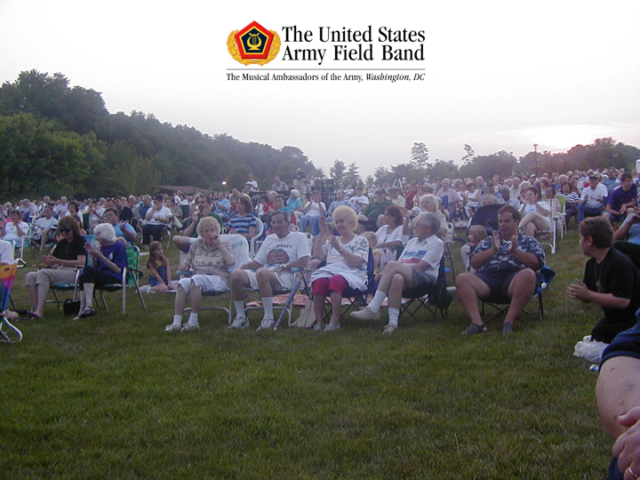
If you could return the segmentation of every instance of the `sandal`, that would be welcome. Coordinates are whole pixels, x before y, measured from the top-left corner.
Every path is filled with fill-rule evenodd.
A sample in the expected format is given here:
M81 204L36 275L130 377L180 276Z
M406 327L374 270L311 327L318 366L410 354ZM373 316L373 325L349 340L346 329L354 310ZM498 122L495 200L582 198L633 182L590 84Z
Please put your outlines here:
M87 307L83 312L79 314L79 318L85 318L93 316L97 314L96 310L92 307Z
M487 331L486 326L485 328L484 324L479 325L472 322L469 326L462 334L470 335L474 335L481 334Z
M513 324L509 322L504 322L502 328L502 333L505 334L512 334L514 333Z

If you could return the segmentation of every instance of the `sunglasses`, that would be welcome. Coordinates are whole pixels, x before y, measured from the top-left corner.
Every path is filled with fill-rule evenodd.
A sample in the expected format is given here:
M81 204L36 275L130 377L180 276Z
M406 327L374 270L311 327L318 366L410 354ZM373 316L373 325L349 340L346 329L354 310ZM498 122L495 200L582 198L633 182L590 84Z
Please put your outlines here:
M60 233L65 234L71 232L71 229L67 228L65 229L59 229Z

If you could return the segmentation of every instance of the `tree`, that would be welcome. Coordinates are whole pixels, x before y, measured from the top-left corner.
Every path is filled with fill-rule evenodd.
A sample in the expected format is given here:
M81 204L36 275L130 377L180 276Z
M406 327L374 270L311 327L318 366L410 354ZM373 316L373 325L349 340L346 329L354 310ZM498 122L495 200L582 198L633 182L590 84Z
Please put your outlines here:
M360 174L359 176L358 168L354 162L349 165L348 170L342 182L343 187L350 185L354 188L359 185L362 185L362 180Z
M427 168L429 155L428 154L428 150L424 143L414 143L414 144L411 150L411 160L417 167L422 169Z
M337 187L344 188L344 176L347 169L345 163L341 161L336 159L333 165L330 169L330 175L334 180L334 185Z
M466 154L462 157L462 161L465 163L472 161L474 156L475 156L475 153L471 146L465 143L464 148Z
M94 172L93 166L102 164L103 157L98 140L93 133L81 136L74 132L66 131L58 121L45 119L38 119L32 114L22 113L15 115L2 117L3 134L0 158L2 165L2 190L4 195L10 198L27 195L72 195L81 190L83 182Z
M482 176L486 179L491 177L496 174L501 176L510 175L514 168L517 161L511 152L500 151L486 156L475 156L472 161L460 167L460 176L465 177L474 178L478 176Z

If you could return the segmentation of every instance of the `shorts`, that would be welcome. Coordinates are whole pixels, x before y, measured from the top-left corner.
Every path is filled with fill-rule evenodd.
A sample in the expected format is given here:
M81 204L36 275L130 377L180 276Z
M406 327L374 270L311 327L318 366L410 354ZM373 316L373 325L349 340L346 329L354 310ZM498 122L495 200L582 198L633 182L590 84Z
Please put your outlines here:
M178 282L178 286L182 287L185 292L189 294L191 284L201 288L200 289L202 293L214 292L223 292L229 290L229 283L217 275L194 275L191 277L182 279Z
M413 279L415 287L420 286L424 284L432 284L436 282L436 279L431 275L423 271L419 271L413 268Z
M283 289L290 290L293 288L294 277L293 273L289 272L285 272L277 273L279 272L274 272L277 280ZM256 272L251 270L245 270L248 276L250 281L251 288L255 290L259 290L259 284L258 284Z
M512 271L514 270L495 270L491 271L485 271L472 273L485 283L490 289L490 298L496 298L496 302L501 303L500 300L504 300L506 304L510 302L510 298L508 291L510 285L514 278L521 270Z

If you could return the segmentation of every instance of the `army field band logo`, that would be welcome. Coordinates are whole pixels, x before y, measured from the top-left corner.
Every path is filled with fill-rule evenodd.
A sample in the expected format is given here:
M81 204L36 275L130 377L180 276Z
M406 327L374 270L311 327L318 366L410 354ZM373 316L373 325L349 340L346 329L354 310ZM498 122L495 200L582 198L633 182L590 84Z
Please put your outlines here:
M239 31L232 31L229 35L227 41L227 45L230 55L237 61L245 65L256 64L263 65L272 61L278 54L281 44L280 38L276 32L268 30L254 21Z

